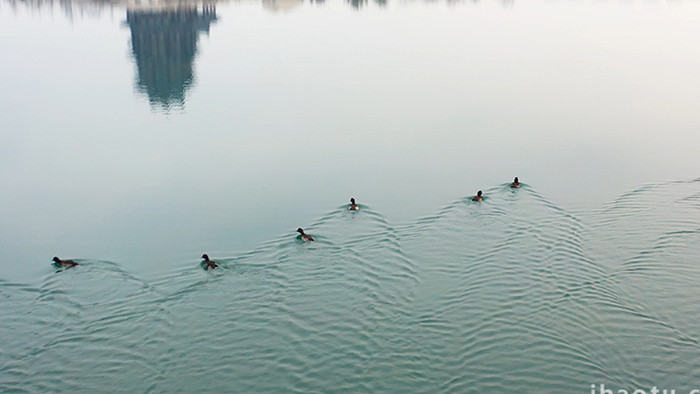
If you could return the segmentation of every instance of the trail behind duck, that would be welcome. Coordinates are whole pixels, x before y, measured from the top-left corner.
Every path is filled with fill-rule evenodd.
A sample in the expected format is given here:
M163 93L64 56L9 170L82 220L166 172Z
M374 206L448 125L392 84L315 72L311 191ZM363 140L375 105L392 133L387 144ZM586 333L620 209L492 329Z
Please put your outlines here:
M50 391L55 390L152 392L228 391L247 392L318 391L391 392L584 392L599 383L622 388L661 386L685 389L700 368L696 282L700 277L697 265L700 210L700 181L648 185L626 194L591 213L569 213L528 185L513 191L506 183L484 191L485 201L473 203L469 195L409 224L394 224L367 205L355 213L341 205L304 228L317 242L302 242L293 229L246 253L210 257L220 263L220 269L204 271L198 259L184 258L156 280L145 282L122 270L117 262L83 261L77 269L48 270L39 287L0 281L2 324L0 328L0 385L8 391Z

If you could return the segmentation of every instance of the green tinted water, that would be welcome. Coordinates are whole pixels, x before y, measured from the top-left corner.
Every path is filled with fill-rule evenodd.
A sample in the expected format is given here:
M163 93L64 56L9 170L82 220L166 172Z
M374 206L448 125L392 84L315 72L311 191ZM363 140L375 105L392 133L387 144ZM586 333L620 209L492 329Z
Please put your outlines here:
M0 212L0 391L155 392L408 392L515 392L590 393L591 383L621 390L664 388L687 392L700 386L699 278L700 192L696 103L700 100L699 58L692 37L700 36L700 7L693 3L535 3L231 2L181 5L88 2L27 2L0 1L1 87ZM58 271L49 262L54 255L79 261L78 268ZM222 265L217 271L202 271L198 257L205 252ZM318 240L302 244L294 230L301 226ZM526 186L514 191L507 184L517 174ZM350 196L363 206L359 212L346 211ZM482 189L486 200L475 204L470 196Z

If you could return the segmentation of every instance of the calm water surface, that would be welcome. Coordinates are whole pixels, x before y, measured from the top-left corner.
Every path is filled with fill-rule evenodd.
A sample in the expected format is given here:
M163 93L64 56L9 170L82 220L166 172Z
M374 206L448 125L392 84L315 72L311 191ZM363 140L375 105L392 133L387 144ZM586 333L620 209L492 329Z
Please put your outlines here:
M700 387L700 132L700 50L700 3L693 1L488 1L472 2L370 1L130 2L0 0L0 186L0 392L289 392L505 392L590 393L591 383L617 389L668 388L683 393ZM49 262L54 255L78 260L80 267L59 272ZM202 271L198 257L205 252L221 263L219 271ZM293 231L301 226L318 239L304 245ZM346 212L350 196L363 205L359 213ZM507 186L515 175L526 184L517 191ZM484 202L470 202L475 191L484 190Z

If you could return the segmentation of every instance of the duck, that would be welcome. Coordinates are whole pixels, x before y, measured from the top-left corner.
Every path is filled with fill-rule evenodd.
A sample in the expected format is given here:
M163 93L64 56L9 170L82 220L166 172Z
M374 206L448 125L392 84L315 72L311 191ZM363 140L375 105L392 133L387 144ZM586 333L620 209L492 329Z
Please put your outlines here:
M205 267L204 267L206 270L211 269L215 269L219 267L219 265L217 262L210 260L209 256L206 254L204 254L200 257L204 259Z
M297 231L298 232L301 234L301 239L305 241L315 241L315 240L312 236L305 233L304 232L302 228L298 228Z
M348 209L352 211L356 211L359 210L359 205L357 205L354 198L351 198L350 200L351 204Z
M482 192L480 189L477 193L477 195L472 198L472 201L483 201Z
M519 181L518 177L515 177L513 182L510 185L511 188L520 188L521 186L520 182Z
M52 261L53 261L55 265L58 265L64 267L69 267L67 268L78 266L78 265L79 264L72 260L62 260L57 257L53 257Z

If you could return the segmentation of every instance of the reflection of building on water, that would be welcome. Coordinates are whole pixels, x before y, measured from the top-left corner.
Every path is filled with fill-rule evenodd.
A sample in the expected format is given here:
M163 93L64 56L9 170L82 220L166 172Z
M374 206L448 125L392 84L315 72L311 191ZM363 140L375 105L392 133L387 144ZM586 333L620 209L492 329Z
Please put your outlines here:
M368 0L346 0L348 4L350 4L353 8L358 9L368 5ZM374 0L374 3L381 7L385 7L387 4L387 0ZM432 1L430 0L425 0L428 1Z
M104 0L0 0L0 3L7 3L12 9L16 9L21 6L31 9L39 10L46 8L52 9L56 8L60 8L68 19L72 22L75 18L90 17L98 17L105 11L112 11L120 6L112 1Z
M209 33L210 24L216 20L216 8L212 3L199 7L192 4L180 3L174 8L172 2L136 1L129 4L126 21L131 32L132 51L138 74L136 84L140 91L146 93L152 106L160 106L164 108L179 107L184 106L186 90L194 83L193 67L200 32Z
M358 9L366 5L367 1L368 0L347 0L348 3L354 8Z
M262 0L262 6L273 11L279 11L286 12L298 6L303 4L303 0Z

